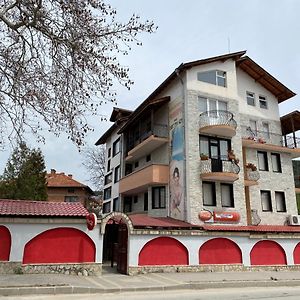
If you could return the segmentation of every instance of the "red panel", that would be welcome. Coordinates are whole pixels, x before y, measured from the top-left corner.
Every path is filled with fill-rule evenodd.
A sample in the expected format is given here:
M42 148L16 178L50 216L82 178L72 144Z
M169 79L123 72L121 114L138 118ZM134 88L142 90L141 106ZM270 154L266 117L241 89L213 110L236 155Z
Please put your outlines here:
M7 228L7 227L0 225L0 261L9 261L10 252L11 246L11 236L9 231Z
M221 238L215 238L206 242L200 247L199 252L199 264L242 264L242 256L241 251L237 244L229 239Z
M255 244L252 249L250 253L251 265L287 265L285 252L284 250L277 242L264 240L265 241L260 241Z
M95 246L91 238L81 231L73 228L58 228L54 229L48 230L38 235L28 242L25 246L23 260L23 264L36 263L70 263L95 262Z
M293 254L294 260L294 264L300 264L300 243L298 243L295 248Z
M148 265L188 265L188 252L184 245L177 240L173 238L165 237L160 237L152 240L145 244L139 254L139 266Z

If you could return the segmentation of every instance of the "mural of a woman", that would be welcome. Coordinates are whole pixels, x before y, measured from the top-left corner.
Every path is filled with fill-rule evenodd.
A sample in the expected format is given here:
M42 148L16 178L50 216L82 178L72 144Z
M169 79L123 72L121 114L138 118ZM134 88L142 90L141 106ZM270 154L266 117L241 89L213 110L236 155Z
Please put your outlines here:
M180 183L180 176L179 169L176 167L175 167L173 172L171 188L171 203L173 214L177 214L181 215L181 208L180 206L182 201L183 195L183 189L181 184Z

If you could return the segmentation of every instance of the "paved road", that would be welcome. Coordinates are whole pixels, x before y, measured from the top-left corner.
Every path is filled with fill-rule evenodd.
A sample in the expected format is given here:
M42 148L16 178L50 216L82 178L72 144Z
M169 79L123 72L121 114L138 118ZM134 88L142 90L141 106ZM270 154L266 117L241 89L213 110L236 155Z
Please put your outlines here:
M198 290L178 290L163 292L147 292L121 293L116 293L101 295L101 294L69 295L59 295L49 296L45 295L37 296L24 296L0 297L0 299L7 300L81 300L161 300L159 299L168 300L181 300L185 299L192 300L214 300L212 299L221 300L252 300L256 299L267 300L275 300L279 299L290 300L300 300L300 287L273 287L267 288L263 288L248 288L220 289Z

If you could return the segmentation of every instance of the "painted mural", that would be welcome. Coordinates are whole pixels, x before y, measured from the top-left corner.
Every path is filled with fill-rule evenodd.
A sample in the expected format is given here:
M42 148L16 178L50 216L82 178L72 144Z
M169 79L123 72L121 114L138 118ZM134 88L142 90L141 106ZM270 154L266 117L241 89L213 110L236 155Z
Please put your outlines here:
M170 103L169 109L170 113L169 114L170 118L169 122L170 126L170 140L171 144L170 171L170 216L177 219L184 220L185 218L185 204L184 181L184 132L182 110L182 103L181 99L176 99Z

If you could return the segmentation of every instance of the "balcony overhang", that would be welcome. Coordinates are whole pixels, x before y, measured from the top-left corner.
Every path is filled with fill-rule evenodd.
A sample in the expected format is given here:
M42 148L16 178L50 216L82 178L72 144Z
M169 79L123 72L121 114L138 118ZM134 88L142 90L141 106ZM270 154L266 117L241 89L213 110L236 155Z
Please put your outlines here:
M258 182L254 180L245 179L244 181L244 185L247 186L251 186L258 185Z
M209 173L204 173L200 174L200 178L205 181L212 181L229 182L233 182L239 179L239 175L235 173L223 172L213 172Z
M209 125L207 126L206 126L199 128L199 132L203 134L213 135L217 135L227 137L232 137L236 135L236 131L235 127L228 125Z
M122 178L119 183L119 193L124 195L129 194L135 194L145 190L150 186L155 185L167 185L169 181L169 165L164 165L152 164L130 174Z
M151 135L146 139L135 147L129 151L127 157L124 159L128 162L136 160L150 153L164 144L168 142L169 138L158 137Z
M242 142L243 147L248 148L261 150L279 152L292 154L291 155L292 158L296 158L300 157L300 148L290 148L272 144L263 143L255 142L257 141L250 139L244 138L243 137Z

